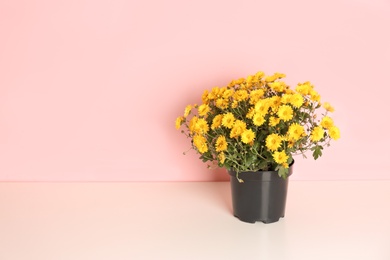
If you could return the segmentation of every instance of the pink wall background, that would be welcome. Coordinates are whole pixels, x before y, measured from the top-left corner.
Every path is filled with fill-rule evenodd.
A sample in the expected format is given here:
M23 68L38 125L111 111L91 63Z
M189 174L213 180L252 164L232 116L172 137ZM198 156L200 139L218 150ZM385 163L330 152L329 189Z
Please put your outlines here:
M228 180L224 170L209 171L193 152L184 157L181 153L189 148L188 140L174 128L174 119L182 113L186 104L199 102L204 89L225 85L232 80L262 70L270 74L277 71L287 74L287 82L292 85L309 79L321 94L323 101L330 101L336 108L334 118L341 130L342 138L325 151L323 157L316 162L297 158L293 179L302 180L367 179L389 179L389 86L388 78L390 66L390 4L389 0L274 1L170 0L166 1L84 0L50 1L46 0L3 1L0 6L0 181L197 181Z

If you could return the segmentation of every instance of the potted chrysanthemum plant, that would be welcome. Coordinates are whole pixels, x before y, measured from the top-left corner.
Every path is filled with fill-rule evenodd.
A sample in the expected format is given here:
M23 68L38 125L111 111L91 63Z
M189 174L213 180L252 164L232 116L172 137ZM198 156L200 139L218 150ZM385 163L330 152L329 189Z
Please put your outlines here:
M310 82L299 83L294 89L281 80L285 75L278 72L267 77L262 71L244 78L238 79L223 87L215 87L210 90L205 90L202 96L202 104L185 106L184 114L176 119L176 129L185 128L181 131L191 140L191 148L200 154L200 159L220 167L226 168L231 177L234 215L243 221L250 222L261 221L265 223L277 222L284 215L288 181L288 177L292 174L293 156L311 153L315 160L322 155L323 148L329 145L331 140L337 140L340 136L340 132L329 115L334 109L328 102L321 103L319 94Z

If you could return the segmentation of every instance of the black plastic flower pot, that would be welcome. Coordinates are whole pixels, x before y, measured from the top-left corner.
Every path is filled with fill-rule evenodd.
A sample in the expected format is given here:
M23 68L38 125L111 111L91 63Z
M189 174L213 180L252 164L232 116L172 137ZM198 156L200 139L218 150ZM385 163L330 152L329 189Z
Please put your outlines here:
M265 223L271 223L279 221L279 219L285 215L285 211L288 187L288 177L286 179L280 177L276 171L240 172L239 177L245 182L241 183L236 179L236 172L228 171L230 176L233 211L234 216L244 222L253 223L257 221ZM293 162L289 168L288 176L291 176L293 169Z

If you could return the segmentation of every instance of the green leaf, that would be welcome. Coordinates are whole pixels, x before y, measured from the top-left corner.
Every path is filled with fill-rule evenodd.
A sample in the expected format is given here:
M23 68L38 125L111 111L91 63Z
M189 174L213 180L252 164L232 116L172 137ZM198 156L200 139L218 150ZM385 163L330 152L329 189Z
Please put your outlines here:
M287 177L288 172L288 168L280 167L279 167L278 171L278 175L284 179L288 178Z
M288 160L287 161L288 164L290 165L291 164L293 160L292 156L289 156Z
M258 168L261 170L267 170L268 168L268 162L266 160L262 160L258 165Z
M255 142L252 148L250 149L257 151L260 147L260 143L259 142Z
M247 158L246 159L245 166L248 167L256 161L257 157L257 155L253 154L248 154Z
M322 151L323 147L318 145L319 146L315 146L314 149L312 147L312 151L313 149L314 150L313 155L314 159L317 160L321 155L322 157Z

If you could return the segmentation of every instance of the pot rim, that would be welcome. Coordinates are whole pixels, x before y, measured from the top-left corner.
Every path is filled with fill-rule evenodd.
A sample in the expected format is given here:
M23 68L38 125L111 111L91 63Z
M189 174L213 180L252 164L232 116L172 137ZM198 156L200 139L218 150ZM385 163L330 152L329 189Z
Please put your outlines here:
M244 182L247 181L273 181L277 179L281 179L284 180L283 178L278 175L278 171L272 170L274 171L251 171L239 172L238 174L239 178L244 180ZM293 174L293 166L295 162L293 158L293 160L289 167L288 173L286 179ZM228 174L236 179L237 175L237 172L231 170L227 170Z

